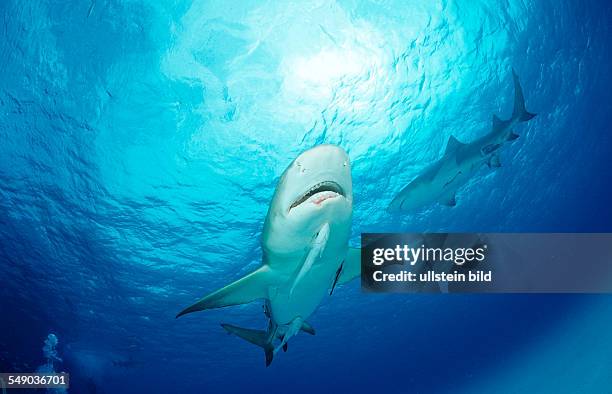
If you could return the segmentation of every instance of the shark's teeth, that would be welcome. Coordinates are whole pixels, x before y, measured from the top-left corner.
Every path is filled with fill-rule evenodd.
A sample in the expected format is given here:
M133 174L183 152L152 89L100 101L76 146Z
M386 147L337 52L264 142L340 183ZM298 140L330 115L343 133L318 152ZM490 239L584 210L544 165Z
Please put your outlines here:
M306 201L311 197L318 193L325 192L332 192L344 196L344 192L342 188L338 183L331 181L325 181L317 184L312 187L306 192L293 202L289 209L290 210L298 206Z

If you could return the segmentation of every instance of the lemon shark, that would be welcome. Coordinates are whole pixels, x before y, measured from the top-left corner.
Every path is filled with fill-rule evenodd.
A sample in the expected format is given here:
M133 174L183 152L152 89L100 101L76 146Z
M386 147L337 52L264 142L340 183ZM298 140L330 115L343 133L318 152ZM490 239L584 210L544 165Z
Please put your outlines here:
M387 209L391 212L407 212L416 210L435 202L450 206L456 206L456 191L466 183L484 163L491 168L501 167L499 152L504 143L516 140L519 136L512 129L519 123L528 121L536 115L527 111L521 86L518 78L513 69L512 73L514 85L514 107L512 115L509 120L502 120L493 115L491 132L470 143L463 143L457 140L454 136L450 136L443 156L437 161L428 167L405 187L400 192L392 201Z
M193 312L247 303L260 299L265 300L264 311L269 320L267 330L257 330L222 324L226 330L264 349L267 367L279 349L287 351L287 341L301 331L314 335L315 331L306 321L315 311L329 289L331 294L336 284L343 284L360 275L360 250L348 247L352 217L353 202L351 170L348 154L341 148L333 145L320 145L302 153L289 165L280 178L265 219L262 236L263 263L257 270L234 282L206 296L179 313L177 317Z

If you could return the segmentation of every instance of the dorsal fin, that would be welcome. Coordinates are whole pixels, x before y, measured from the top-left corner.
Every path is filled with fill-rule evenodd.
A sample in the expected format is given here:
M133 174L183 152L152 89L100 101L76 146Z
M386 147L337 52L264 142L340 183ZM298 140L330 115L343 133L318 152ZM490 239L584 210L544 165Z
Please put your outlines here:
M462 142L458 141L455 137L451 135L448 140L445 151L445 154L452 152L456 150L461 146L464 145Z
M502 127L503 129L503 122L499 117L494 114L492 117L492 130L495 131L500 130Z

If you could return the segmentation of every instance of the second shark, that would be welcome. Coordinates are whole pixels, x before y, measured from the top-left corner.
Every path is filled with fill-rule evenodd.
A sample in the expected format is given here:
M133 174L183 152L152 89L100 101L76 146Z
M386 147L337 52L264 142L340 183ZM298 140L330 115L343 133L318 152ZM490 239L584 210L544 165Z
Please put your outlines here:
M512 130L517 124L531 120L535 115L527 111L521 86L516 73L512 72L515 93L513 113L510 119L502 120L493 114L492 130L482 137L470 143L462 143L453 136L449 138L443 157L427 168L404 188L400 192L392 201L388 208L389 212L411 212L436 202L449 206L456 206L456 191L468 182L468 181L482 165L486 164L490 167L500 167L499 151L504 143L516 140L519 136Z

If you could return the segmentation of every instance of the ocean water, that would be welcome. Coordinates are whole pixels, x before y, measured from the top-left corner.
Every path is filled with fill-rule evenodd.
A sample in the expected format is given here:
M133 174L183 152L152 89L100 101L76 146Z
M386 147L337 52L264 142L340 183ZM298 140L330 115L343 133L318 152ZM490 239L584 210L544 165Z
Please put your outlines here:
M611 180L612 149L611 4L605 1L318 1L162 2L99 0L63 2L3 0L0 7L0 372L31 372L45 362L42 348L49 332L58 337L56 369L71 373L71 393L391 392L612 392L612 297L604 295L373 295L361 293L358 280L335 290L310 320L317 336L297 335L267 369L262 350L222 331L221 322L262 329L266 324L260 303L198 313L176 320L176 313L196 299L254 270L261 262L260 235L268 205L280 174L299 153L322 142L340 145L351 155L355 200L351 243L358 246L360 233L392 231L603 232L612 231ZM442 153L450 135L469 142L489 131L492 113L507 119L512 107L512 67L520 77L528 108L539 116L515 129L521 138L502 149L502 167L494 171L484 168L458 193L456 208L434 205L414 213L391 215L384 210L399 190Z

